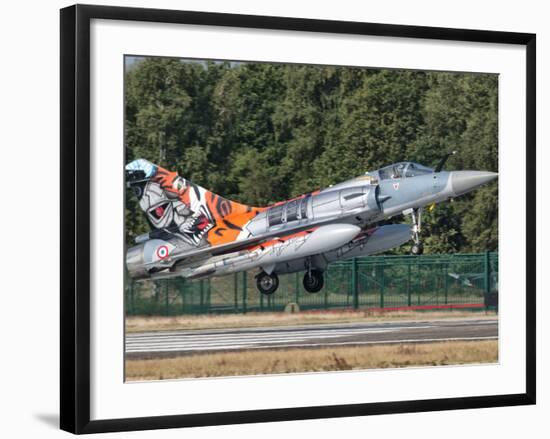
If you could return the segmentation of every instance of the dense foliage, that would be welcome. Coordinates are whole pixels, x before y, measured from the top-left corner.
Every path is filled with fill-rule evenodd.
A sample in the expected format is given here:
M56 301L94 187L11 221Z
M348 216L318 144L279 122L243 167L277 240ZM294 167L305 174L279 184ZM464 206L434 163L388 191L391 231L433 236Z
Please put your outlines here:
M244 63L189 62L163 58L145 58L129 63L126 73L126 161L141 157L170 169L178 170L181 175L225 197L251 205L264 205L335 183L400 160L410 160L433 166L445 152L456 149L459 153L448 161L446 169L498 170L498 79L497 75L390 70L326 66ZM439 206L424 215L423 233L426 252L486 251L498 249L498 191L495 183ZM128 242L148 228L133 196L128 192L126 216Z

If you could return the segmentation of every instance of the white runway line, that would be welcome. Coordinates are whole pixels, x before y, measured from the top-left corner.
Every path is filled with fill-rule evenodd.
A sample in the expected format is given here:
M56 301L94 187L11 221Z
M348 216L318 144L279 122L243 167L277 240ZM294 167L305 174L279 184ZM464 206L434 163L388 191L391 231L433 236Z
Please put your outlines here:
M312 339L324 339L346 337L346 336L373 333L393 332L393 329L370 329L366 330L356 330L352 331L348 330L332 331L314 331L277 334L279 333L253 334L247 334L242 336L220 337L215 338L202 336L186 337L185 339L176 336L171 338L164 337L158 340L150 339L146 341L136 340L128 340L126 345L127 347L127 352L148 351L163 351L169 349L178 348L181 350L192 350L199 347L207 347L211 349L226 346L237 346L261 344L275 344L302 341Z
M230 341L224 340L201 341L201 340L186 342L182 342L178 340L174 340L161 343L133 344L127 346L127 352L143 350L162 350L175 347L181 348L181 350L189 350L198 347L208 347L211 349L221 346L250 345L261 344L276 344L309 340L328 339L344 337L349 334L341 333L339 334L330 334L311 336L264 337L250 338L245 340L241 339L235 339Z
M326 331L275 332L245 334L211 335L203 335L199 334L193 335L183 335L163 336L155 338L149 337L144 340L137 337L129 336L126 343L128 346L149 344L154 345L160 345L177 341L184 343L188 342L192 343L200 340L201 343L207 343L211 341L228 342L236 341L243 342L243 341L262 340L290 339L294 338L299 339L337 337L374 333L394 332L399 330L412 328L382 328L378 329L370 328L368 329L349 329ZM418 326L417 329L424 329L431 328L431 326Z
M369 324L359 328L357 325L324 327L319 329L299 327L292 329L283 327L269 328L245 328L237 331L233 329L228 333L224 333L222 329L216 332L195 330L138 334L126 334L126 353L190 352L197 351L224 351L228 350L297 347L308 347L400 343L454 340L471 340L492 339L496 337L422 338L403 338L384 340L365 340L364 337L353 341L347 340L338 342L334 339L365 336L366 335L423 329L457 327L477 325L495 325L498 321L480 321L460 322L440 321L433 324L425 324L428 322L420 322L416 325L394 323L394 327L387 323Z
M241 338L251 337L276 336L310 335L327 334L344 332L349 334L375 332L385 332L397 330L395 328L369 328L367 329L352 329L330 330L331 331L323 330L295 331L277 331L244 333L218 334L184 334L160 335L155 337L151 336L142 339L141 337L129 334L131 341L140 341L155 340L172 339L176 338L185 339L199 338L204 339L230 339L238 337ZM425 326L421 328L428 328L431 326Z
M451 338L411 339L368 341L329 342L317 343L295 344L277 344L269 347L284 348L320 347L333 346L360 345L381 344L414 343L444 342L447 341L463 341L486 340L497 340L498 336L490 336L486 337L455 337ZM268 347L264 345L258 347L258 344L264 344L261 342L256 343L245 344L237 345L220 345L216 347L199 346L192 349L182 349L178 347L165 348L153 351L156 352L167 352L187 350L200 351L217 350L215 351L228 350L253 349L264 349ZM145 350L136 350L131 352L152 352L146 348Z

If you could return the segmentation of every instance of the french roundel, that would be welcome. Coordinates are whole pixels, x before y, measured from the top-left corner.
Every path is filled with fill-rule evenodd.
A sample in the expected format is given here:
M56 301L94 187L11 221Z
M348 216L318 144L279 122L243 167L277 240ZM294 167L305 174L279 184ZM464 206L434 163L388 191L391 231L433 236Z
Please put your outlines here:
M169 251L167 246L166 245L162 245L157 248L156 253L159 259L164 259L168 257Z

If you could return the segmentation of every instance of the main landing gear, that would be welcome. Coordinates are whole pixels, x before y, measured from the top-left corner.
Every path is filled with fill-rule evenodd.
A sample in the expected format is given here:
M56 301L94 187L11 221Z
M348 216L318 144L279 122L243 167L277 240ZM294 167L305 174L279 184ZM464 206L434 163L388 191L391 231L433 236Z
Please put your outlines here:
M310 293L315 293L319 292L322 288L324 284L324 277L322 272L314 269L310 269L305 273L303 281L303 285L306 291Z
M279 285L279 279L276 273L269 274L264 271L262 271L256 275L256 285L259 292L265 295L272 295L277 289ZM324 287L324 279L323 272L317 269L313 269L308 265L309 267L304 275L303 284L305 290L310 293L317 293Z
M421 219L422 209L413 209L411 213L413 224L413 240L414 242L411 248L411 254L417 256L423 254L424 247L420 239L421 223Z
M260 292L265 295L270 295L274 293L277 289L279 285L279 280L276 273L267 274L264 270L256 276L256 281L257 287Z

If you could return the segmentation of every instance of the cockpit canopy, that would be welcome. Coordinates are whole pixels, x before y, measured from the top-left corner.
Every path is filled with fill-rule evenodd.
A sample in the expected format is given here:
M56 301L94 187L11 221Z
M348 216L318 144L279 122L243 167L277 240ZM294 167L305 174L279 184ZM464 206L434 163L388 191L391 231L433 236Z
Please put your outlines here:
M381 180L404 178L413 177L421 175L430 174L434 172L433 168L429 168L420 164L412 162L400 162L385 167L378 170L379 178Z

